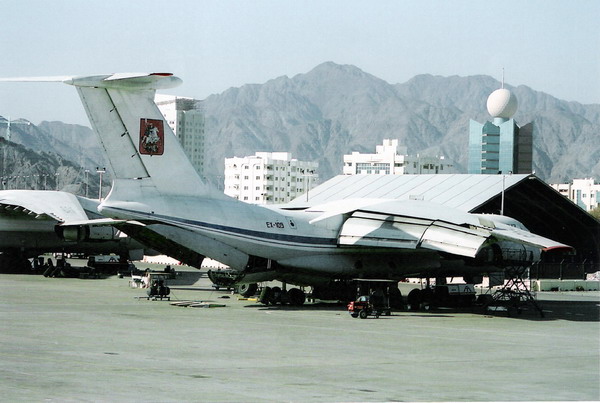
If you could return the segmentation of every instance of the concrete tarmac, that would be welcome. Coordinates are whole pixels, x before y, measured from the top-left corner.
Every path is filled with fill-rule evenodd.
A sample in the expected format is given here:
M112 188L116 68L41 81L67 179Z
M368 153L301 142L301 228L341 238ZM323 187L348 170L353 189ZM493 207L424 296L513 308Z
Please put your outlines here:
M55 402L169 402L174 401L231 402L460 401L600 401L600 297L598 293L539 294L547 316L543 319L528 310L514 319L500 313L496 316L446 309L423 312L395 311L391 317L353 319L340 304L309 304L302 308L266 307L211 288L209 280L189 271L178 286L172 286L172 300L198 300L227 305L219 308L183 308L170 305L167 301L137 300L146 290L129 288L127 279L112 278L97 280L45 278L38 275L0 275L0 401Z

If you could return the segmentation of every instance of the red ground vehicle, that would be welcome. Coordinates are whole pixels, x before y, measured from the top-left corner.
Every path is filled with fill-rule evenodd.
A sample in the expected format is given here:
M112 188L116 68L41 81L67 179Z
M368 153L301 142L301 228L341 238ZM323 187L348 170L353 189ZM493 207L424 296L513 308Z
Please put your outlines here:
M348 305L348 310L352 317L357 318L366 319L370 314L377 318L381 315L387 316L391 315L391 310L388 304L385 303L385 297L381 297L381 301L377 301L379 296L372 296L362 295L355 300L350 302Z

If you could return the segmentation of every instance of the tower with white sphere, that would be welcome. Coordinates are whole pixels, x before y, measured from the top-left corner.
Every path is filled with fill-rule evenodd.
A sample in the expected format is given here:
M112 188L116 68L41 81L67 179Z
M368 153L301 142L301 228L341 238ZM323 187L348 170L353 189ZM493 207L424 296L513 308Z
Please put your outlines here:
M487 110L494 119L483 124L470 119L469 151L468 158L468 174L492 174L505 173L526 174L532 172L532 165L533 123L529 123L521 127L518 126L512 117L517 112L518 102L516 96L503 86L499 89L494 91L487 99Z

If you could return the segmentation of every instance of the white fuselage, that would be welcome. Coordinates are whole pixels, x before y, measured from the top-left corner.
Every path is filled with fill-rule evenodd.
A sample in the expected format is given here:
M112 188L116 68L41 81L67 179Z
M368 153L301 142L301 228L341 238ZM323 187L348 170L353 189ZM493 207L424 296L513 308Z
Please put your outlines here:
M299 274L306 273L328 277L357 276L366 273L391 274L400 277L408 273L416 273L428 269L433 270L440 267L439 255L433 251L410 249L399 249L363 246L342 245L338 244L338 237L345 218L343 214L335 214L328 218L311 222L322 215L324 211L287 210L276 207L267 207L248 204L230 198L216 200L208 198L185 196L166 196L155 193L131 194L124 198L120 191L121 184L116 182L111 193L100 207L101 214L115 218L140 221L149 224L148 228L161 234L178 243L203 255L224 263L241 272L247 268L250 255L276 262L281 267ZM129 194L133 187L127 186L126 190Z

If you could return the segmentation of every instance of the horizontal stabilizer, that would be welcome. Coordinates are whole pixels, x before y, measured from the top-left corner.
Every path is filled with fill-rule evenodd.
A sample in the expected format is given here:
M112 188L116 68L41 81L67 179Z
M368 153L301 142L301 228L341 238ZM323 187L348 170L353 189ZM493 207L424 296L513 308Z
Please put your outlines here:
M121 73L117 74L80 77L74 77L63 82L79 87L88 87L114 89L131 90L152 90L172 88L181 84L183 80L168 73Z
M110 88L119 89L152 90L172 88L181 84L182 80L174 76L170 73L119 73L115 74L110 74L87 76L48 76L28 77L0 78L0 82L61 82L72 85L82 87Z
M22 77L4 78L0 78L0 82L64 82L73 78L73 76L40 76L36 77Z

